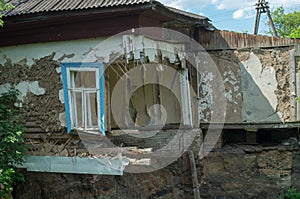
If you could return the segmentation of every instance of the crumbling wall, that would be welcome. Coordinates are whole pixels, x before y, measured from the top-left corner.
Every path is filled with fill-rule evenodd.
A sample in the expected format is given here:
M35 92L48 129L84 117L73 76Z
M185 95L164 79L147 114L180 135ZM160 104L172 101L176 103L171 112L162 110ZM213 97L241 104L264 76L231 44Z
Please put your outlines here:
M229 51L213 51L209 52L213 60L217 66L220 73L224 82L225 96L226 102L227 102L225 122L241 122L241 118L242 112L241 106L243 98L242 97L241 79L240 73L240 69L239 65L240 61L236 56L233 51L227 50ZM222 97L224 96L219 96Z
M26 57L18 62L12 62L12 58L6 57L5 58L4 64L0 65L0 84L3 92L10 86L7 84L15 84L15 86L21 93L19 97L20 102L17 104L27 119L26 124L29 129L44 132L51 132L64 131L59 120L59 113L64 112L64 106L58 101L58 93L62 86L60 78L55 69L59 66L59 62L53 59L56 53L53 53L39 59L34 59L32 65L28 65Z
M221 150L210 153L200 164L203 164L201 187L201 193L203 194L203 198L259 198L263 199L272 198L278 198L287 190L292 187L299 188L299 182L295 182L295 177L299 175L298 167L299 163L299 159L294 159L295 155L299 158L299 152L298 148L288 147L290 148L280 147L269 147L247 146L227 146Z
M78 40L74 41L58 42L2 47L0 53L0 92L5 92L10 84L15 84L15 87L21 91L21 95L19 97L20 102L18 104L26 119L26 132L31 133L39 133L43 132L52 133L65 133L65 111L63 102L61 73L60 66L61 62L83 62L85 59L85 55L100 42L104 39L98 38L96 39ZM94 61L97 59L94 56Z
M96 45L103 40L99 39L82 40L63 42L56 42L45 44L22 45L17 47L5 47L1 49L0 70L0 88L9 83L17 83L23 86L27 85L28 89L23 94L22 108L28 117L27 127L33 132L63 132L65 124L65 113L63 105L64 101L63 98L62 85L60 77L61 73L59 66L61 62L101 61L108 62L112 58L110 54L102 53L100 58L98 54L100 50ZM289 50L294 47L280 47L276 48L272 48L229 50L222 50L208 51L218 67L220 73L224 81L225 91L225 96L227 103L226 118L226 122L285 122L290 121L289 60ZM211 116L210 110L213 105L211 95L213 89L209 86L209 82L214 80L213 74L208 73L204 73L199 76L200 93L198 102L201 121L209 121ZM177 59L174 54L176 50L180 49L180 45L171 47L169 43L167 46L168 52L146 49L145 56L150 62L165 63L174 63ZM133 57L140 57L140 49L145 45L152 45L153 48L163 44L160 43L156 44L149 40L145 44L141 44L141 38L135 38L137 43L134 50L131 52ZM122 50L122 38L116 38L111 41L111 45ZM30 90L29 85L44 92L34 92ZM299 58L296 62L296 68L299 64Z
M299 188L299 160L299 151L298 147L286 147L282 146L276 147L266 147L256 146L236 145L226 147L221 150L216 150L212 152L202 160L196 158L196 162L198 178L200 185L201 198L205 199L216 198L229 198L270 199L277 198L291 187ZM39 173L25 173L26 183L20 183L15 187L13 192L14 198L30 199L34 195L37 199L41 198L45 199L50 198L116 198L188 198L194 198L193 186L192 182L190 165L188 156L185 154L172 164L155 172L132 174L127 172L122 176L88 175L61 174Z
M290 96L291 98L290 89L290 57L289 52L291 48L287 47L282 47L284 48L264 49L260 50L256 53L260 60L264 69L267 68L273 68L274 71L275 69L275 74L277 82L277 88L275 92L277 99L277 108L275 109L277 113L281 120L285 122L290 121Z
M72 156L84 153L86 150L80 141L78 136L71 136L66 134L66 124L64 100L62 87L61 70L60 66L61 62L73 62L96 61L97 57L93 57L93 60L85 60L87 54L101 42L104 38L91 39L71 41L46 43L2 47L0 51L0 93L6 92L12 83L21 92L15 105L19 107L24 116L25 133L24 137L26 142L30 147L29 152L30 155Z
M289 51L294 47L276 47L272 48L239 49L235 50L221 50L209 51L210 54L223 77L225 88L225 96L227 103L226 118L226 122L286 122L290 121L290 81L290 56ZM300 64L299 63L296 59L296 64ZM210 118L204 118L204 121L208 119Z
M36 199L65 198L100 198L104 199L119 198L125 199L138 198L147 198L151 199L158 198L193 198L193 191L191 183L188 160L186 156L179 159L178 162L158 171L147 173L134 174L126 173L122 176L90 175L55 174L43 173L25 173L26 181L27 182L18 184L14 189L13 197L16 198L30 199L33 195Z

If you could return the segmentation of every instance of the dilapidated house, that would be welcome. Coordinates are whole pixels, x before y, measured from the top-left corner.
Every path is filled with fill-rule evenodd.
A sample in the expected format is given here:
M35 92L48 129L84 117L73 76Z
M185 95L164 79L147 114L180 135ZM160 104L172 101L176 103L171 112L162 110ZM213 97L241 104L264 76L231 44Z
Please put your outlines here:
M29 157L24 165L28 171L26 184L16 187L15 198L29 198L33 193L39 198L156 198L160 197L191 198L200 194L202 198L222 197L245 198L272 198L292 187L299 186L300 175L299 168L300 160L298 147L300 107L295 99L300 93L297 86L299 81L299 40L250 35L216 30L208 18L165 6L159 2L150 0L98 1L78 1L10 0L16 8L4 14L5 25L0 31L0 93L6 92L12 83L20 92L16 104L25 117L26 131L24 137L29 146ZM66 194L65 189L71 191Z

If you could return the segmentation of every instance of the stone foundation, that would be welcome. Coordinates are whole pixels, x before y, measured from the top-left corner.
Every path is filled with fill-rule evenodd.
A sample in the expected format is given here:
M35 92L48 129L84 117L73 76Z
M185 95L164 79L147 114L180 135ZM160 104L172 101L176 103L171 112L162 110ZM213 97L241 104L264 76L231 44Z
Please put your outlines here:
M278 197L292 187L299 189L300 169L300 151L297 146L293 147L275 146L269 147L242 145L229 145L220 149L216 149L203 159L201 160L195 155L200 190L202 199L219 198L250 198L273 199ZM19 184L15 187L13 195L16 199L20 198L24 199L33 197L37 199L58 198L99 198L103 199L116 198L124 199L141 198L194 198L193 186L191 178L190 165L188 156L186 153L174 163L164 168L154 172L136 174L130 173L126 173L122 176L88 175L61 174L47 173L25 173L26 182Z

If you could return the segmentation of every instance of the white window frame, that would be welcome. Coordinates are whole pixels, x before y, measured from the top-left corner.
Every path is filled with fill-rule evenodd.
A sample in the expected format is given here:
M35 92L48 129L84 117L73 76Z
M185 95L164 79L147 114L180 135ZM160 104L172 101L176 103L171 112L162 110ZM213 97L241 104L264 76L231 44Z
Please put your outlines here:
M100 128L100 111L99 79L99 68L89 67L68 67L66 73L67 71L67 83L69 99L70 115L72 129L75 129L87 131L99 130ZM95 72L96 88L75 88L74 81L74 77L71 72ZM87 123L91 124L92 123L91 119L92 118L87 115L91 116L91 112L88 108L86 104L87 99L89 99L88 96L89 93L96 93L97 99L97 109L98 107L97 114L97 126L88 126ZM82 127L78 127L78 118L74 118L74 115L77 115L76 103L74 95L75 91L76 92L82 93L82 119L83 129Z

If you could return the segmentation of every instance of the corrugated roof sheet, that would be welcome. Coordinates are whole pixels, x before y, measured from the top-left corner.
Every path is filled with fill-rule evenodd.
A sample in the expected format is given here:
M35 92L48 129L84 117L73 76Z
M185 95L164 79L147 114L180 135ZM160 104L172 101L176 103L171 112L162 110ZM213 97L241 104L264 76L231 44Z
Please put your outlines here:
M4 16L11 16L27 14L38 13L58 11L71 10L81 10L95 8L102 8L118 6L124 6L141 4L153 2L158 4L168 9L172 12L179 14L196 19L202 20L208 18L198 15L194 14L173 8L164 6L158 2L154 0L6 0L10 3L16 7L12 10L5 13L4 12Z
M148 3L152 1L150 0L10 0L6 2L8 2L15 6L16 7L12 10L4 14L4 16L9 16L26 14L44 12L56 11L71 10L76 10L94 8L102 8L115 6L128 5L133 5L137 4Z

